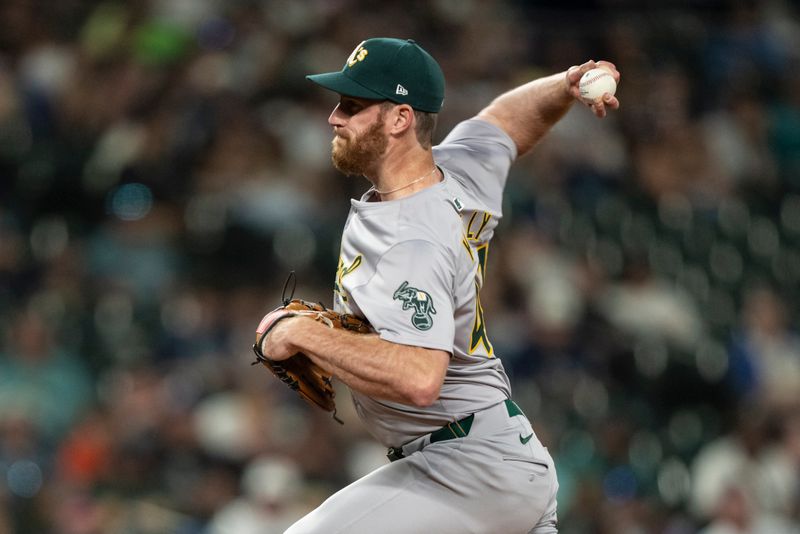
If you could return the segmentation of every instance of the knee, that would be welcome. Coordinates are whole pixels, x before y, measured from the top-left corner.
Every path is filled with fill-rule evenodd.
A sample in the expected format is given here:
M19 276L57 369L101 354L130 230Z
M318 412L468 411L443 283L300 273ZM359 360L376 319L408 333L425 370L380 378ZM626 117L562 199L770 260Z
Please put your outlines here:
M554 509L552 511L546 514L534 528L530 530L528 534L558 534L557 523L557 515Z
M316 511L312 511L312 512L301 518L288 528L283 534L330 534L330 530L323 530L314 516Z
M305 529L302 525L304 519L300 519L288 528L283 534L308 534L312 531Z

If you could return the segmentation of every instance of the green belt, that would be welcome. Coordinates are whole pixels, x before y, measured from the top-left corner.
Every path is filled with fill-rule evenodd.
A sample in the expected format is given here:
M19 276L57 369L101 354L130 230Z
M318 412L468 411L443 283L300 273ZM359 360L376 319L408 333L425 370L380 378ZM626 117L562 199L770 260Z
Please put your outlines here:
M450 423L431 433L429 442L433 443L446 440L466 437L469 433L475 417L475 413L470 415L460 420ZM519 415L524 415L522 411L516 403L512 400L506 398L505 404L509 417L513 417ZM387 456L391 462L405 457L401 447L391 447L388 451Z

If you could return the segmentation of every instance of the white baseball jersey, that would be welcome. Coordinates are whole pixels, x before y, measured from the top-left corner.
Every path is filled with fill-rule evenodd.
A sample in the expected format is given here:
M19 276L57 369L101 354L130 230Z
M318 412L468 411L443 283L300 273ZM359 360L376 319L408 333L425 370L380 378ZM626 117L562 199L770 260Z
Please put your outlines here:
M509 168L516 157L516 145L500 128L481 120L471 119L459 124L433 152L435 162L445 175L442 182L401 199L379 202L373 201L374 189L367 191L359 201L354 199L344 230L334 292L334 303L337 311L350 313L368 320L383 339L397 343L447 351L452 354L439 399L431 406L422 408L376 399L352 392L357 412L376 439L386 446L397 446L511 397L510 384L501 362L493 350L479 297L485 274L489 242L501 215L502 196Z

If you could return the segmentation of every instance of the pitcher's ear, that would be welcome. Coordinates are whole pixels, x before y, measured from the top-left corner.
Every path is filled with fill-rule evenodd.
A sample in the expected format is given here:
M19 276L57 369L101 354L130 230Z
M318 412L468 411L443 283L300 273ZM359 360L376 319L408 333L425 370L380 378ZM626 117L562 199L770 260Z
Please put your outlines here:
M415 114L413 108L406 104L398 104L392 109L391 133L396 134L400 134L409 129L414 129Z

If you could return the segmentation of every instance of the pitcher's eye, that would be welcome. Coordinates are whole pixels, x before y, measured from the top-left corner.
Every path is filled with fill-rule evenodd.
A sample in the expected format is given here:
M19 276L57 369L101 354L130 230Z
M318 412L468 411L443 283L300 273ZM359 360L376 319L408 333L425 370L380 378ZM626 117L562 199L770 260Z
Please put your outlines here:
M340 102L339 107L342 112L348 116L352 116L364 109L364 106L357 102L350 100Z

